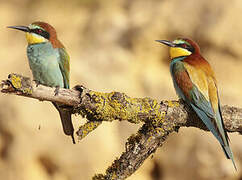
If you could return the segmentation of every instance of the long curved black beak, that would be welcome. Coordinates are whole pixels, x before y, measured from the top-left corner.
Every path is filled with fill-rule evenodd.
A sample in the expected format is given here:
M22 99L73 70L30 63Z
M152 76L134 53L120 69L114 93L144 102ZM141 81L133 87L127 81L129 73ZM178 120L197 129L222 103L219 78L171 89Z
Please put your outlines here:
M7 26L7 28L17 29L18 30L26 32L29 32L31 30L26 26Z
M175 45L173 42L165 40L154 40L156 41L166 45L170 47L176 47L176 43Z

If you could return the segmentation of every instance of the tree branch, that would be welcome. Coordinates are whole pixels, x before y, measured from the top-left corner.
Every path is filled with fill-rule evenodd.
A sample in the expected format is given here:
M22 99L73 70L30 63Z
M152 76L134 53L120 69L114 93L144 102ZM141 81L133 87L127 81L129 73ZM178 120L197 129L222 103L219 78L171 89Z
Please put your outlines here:
M124 121L128 121L131 123L143 123L143 125L136 134L131 136L128 140L125 147L125 152L106 170L106 174L99 174L94 176L93 179L125 179L136 171L150 154L155 152L157 148L162 146L163 143L171 132L176 131L181 127L196 127L204 130L208 130L200 120L199 120L194 112L181 101L163 101L159 102L156 100L148 98L132 98L120 92L103 93L93 91L81 86L78 86L74 89L60 89L58 95L55 97L55 88L52 88L40 85L36 87L36 83L28 78L15 74L10 74L7 80L2 81L0 88L1 92L13 94L38 99L42 101L51 101L61 103L73 107L73 113L77 113L87 118L88 122L79 128L76 135L81 139L97 128L101 123L103 121L111 121L115 120ZM222 107L222 113L226 129L230 132L237 132L242 133L242 108L231 107L226 105Z

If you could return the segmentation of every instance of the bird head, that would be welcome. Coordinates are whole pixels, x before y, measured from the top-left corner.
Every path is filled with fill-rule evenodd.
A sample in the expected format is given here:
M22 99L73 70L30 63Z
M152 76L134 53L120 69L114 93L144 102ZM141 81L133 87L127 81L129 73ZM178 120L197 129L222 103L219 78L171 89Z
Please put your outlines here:
M200 53L200 50L198 45L193 41L189 39L185 38L178 38L173 41L161 40L156 40L156 41L164 44L170 47L170 55L171 59L173 59L179 57L190 56L192 54L196 53Z
M32 23L28 26L8 26L8 28L16 29L22 31L26 33L26 39L29 45L30 44L37 44L41 43L50 42L52 43L53 47L64 47L61 43L57 38L56 30L49 24L44 22L38 22L40 21Z

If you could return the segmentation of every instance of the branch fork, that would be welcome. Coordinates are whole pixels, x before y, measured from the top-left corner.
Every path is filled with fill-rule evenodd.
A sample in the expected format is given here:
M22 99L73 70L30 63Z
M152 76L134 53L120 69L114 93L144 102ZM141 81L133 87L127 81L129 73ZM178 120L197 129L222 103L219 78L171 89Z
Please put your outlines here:
M143 124L136 134L130 136L127 141L125 147L125 152L108 167L105 174L97 174L92 178L96 180L105 179L125 179L134 173L150 155L163 145L163 144L171 132L178 132L179 127L194 127L207 130L205 126L198 118L194 112L181 101L159 101L149 98L132 98L123 93L117 92L103 93L90 90L82 86L77 86L73 89L66 89L60 88L56 97L55 94L55 88L48 87L41 85L37 85L27 77L12 73L8 77L8 79L2 81L0 85L0 92L8 94L14 94L19 96L23 96L40 100L61 103L72 107L75 114L79 114L87 119L87 121L84 125L80 126L76 133L79 140L85 138L88 134L96 129L104 121L126 121L137 124L141 123ZM242 109L225 105L222 108L222 113L226 130L229 132L237 132L242 133Z

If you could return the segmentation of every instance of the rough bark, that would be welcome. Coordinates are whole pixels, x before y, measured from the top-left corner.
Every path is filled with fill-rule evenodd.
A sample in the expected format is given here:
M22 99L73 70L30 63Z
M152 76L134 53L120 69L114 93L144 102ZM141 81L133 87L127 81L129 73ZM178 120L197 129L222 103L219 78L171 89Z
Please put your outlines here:
M55 88L48 87L41 85L36 85L36 83L28 78L15 74L10 74L7 80L3 80L0 87L1 92L11 94L28 97L44 101L49 101L61 103L72 107L74 113L78 113L87 119L87 123L80 127L76 133L79 139L80 140L98 127L104 121L112 121L116 120L123 121L127 121L131 123L144 123L136 134L131 136L127 141L125 147L125 152L108 167L105 174L98 174L93 177L93 179L125 179L134 173L150 155L155 152L158 147L161 147L168 136L171 132L178 131L180 127L196 127L204 130L208 130L200 120L199 120L194 112L181 101L159 101L149 98L132 98L123 93L117 92L103 93L90 90L82 86L77 86L73 89L64 89L60 88L58 95L55 95ZM222 108L222 112L226 130L230 132L237 132L242 133L242 109L225 105Z

